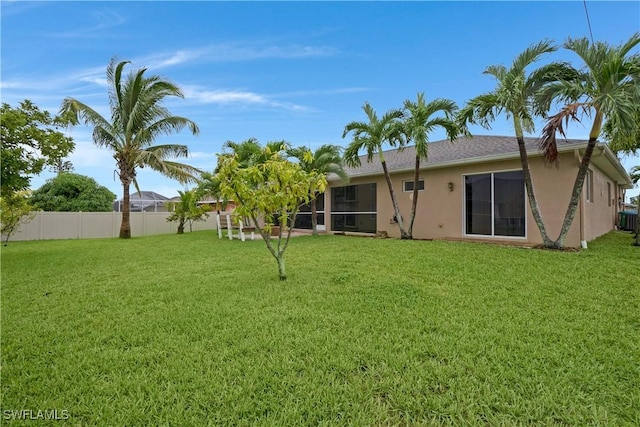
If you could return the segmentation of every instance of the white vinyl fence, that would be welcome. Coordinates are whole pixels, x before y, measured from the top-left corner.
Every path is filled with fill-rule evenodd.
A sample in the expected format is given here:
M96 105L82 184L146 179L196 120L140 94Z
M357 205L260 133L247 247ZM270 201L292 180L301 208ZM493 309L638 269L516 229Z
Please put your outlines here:
M34 218L28 223L21 226L18 231L10 237L10 241L69 239L111 238L118 237L121 223L122 213L118 212L36 212ZM177 233L177 222L166 222L169 212L131 212L131 230L132 236L140 236ZM207 220L202 222L194 222L192 231L203 230L216 230L216 224L215 213L209 213ZM185 224L185 232L189 232L189 225Z

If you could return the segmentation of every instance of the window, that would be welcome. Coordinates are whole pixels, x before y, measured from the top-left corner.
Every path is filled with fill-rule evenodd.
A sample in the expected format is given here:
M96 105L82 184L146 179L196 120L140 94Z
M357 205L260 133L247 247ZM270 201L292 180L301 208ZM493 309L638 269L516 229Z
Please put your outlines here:
M376 183L364 184L331 188L331 230L336 231L351 231L367 233L375 233L377 228L376 199Z
M406 192L413 192L414 188L414 180L409 180L411 181L403 181L403 191ZM424 186L424 181L425 180L421 179L418 182L418 189L419 191L423 191L425 187Z
M612 192L611 183L609 182L607 182L607 192L608 202L608 206L611 207L613 203L612 196Z
M521 171L490 173L465 176L465 234L472 235L502 236L525 237L525 191L524 182Z
M593 184L593 172L590 170L588 170L585 179L584 187L585 195L587 201L592 202L594 201Z

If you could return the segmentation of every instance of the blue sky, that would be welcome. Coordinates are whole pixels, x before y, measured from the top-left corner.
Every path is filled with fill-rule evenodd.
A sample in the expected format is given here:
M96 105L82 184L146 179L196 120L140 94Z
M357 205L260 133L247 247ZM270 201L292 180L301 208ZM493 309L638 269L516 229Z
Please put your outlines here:
M566 38L590 35L583 1L543 2L304 2L34 2L1 1L1 99L14 106L25 98L56 114L64 97L74 97L109 117L105 71L112 57L133 62L129 69L148 68L148 74L158 74L180 86L186 97L166 103L175 115L183 115L197 122L202 132L196 137L186 132L156 141L188 144L192 155L186 162L206 170L212 170L223 143L230 140L238 142L254 136L261 142L284 139L296 146L306 145L314 148L325 143L348 145L341 135L346 123L366 118L361 108L366 100L381 114L424 91L427 100L439 97L451 98L461 107L468 99L495 87L492 79L481 72L491 64L509 65L515 56L532 44L548 37L560 45ZM587 2L594 39L618 45L640 29L640 2ZM78 146L70 157L76 172L93 177L121 198L121 186L114 178L115 164L109 152L93 146L90 129L80 125L69 131ZM155 191L170 197L184 187L151 171L142 170L138 178L141 189ZM510 123L501 116L490 131L471 127L474 134L513 135ZM591 124L570 126L569 138L585 138ZM560 51L543 59L580 62L571 52ZM625 169L640 163L638 156L623 158ZM46 173L31 180L35 189L52 175ZM432 141L444 138L444 134L431 134Z

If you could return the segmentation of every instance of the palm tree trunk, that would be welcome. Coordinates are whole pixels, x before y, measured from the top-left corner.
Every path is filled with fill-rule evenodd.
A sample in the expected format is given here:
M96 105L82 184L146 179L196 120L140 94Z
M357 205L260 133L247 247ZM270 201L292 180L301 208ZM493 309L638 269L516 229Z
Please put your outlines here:
M585 179L593 152L596 145L597 136L590 136L584 155L581 162L571 195L570 203L566 212L560 234L556 241L554 242L552 247L558 249L563 249L565 245L564 242L573 221L581 195Z
M412 231L414 223L416 213L417 209L417 203L419 191L418 185L419 183L420 157L417 154L415 160L414 179L414 183L411 213L410 218L410 222L408 231L407 236L408 239L412 239Z
M517 139L525 186L529 203L534 219L539 230L545 247L549 248L553 246L554 242L549 238L535 195L528 159L528 155L526 149L524 139L522 135L522 130L517 137Z
M315 196L311 201L311 205L312 225L312 235L316 236L318 235L317 228L317 206Z
M184 234L184 230L185 222L184 220L180 220L178 224L177 234Z
M123 196L122 217L121 226L119 236L119 238L126 239L131 238L130 215L130 196L129 192L130 188L130 183L125 181L126 182L122 182L123 186Z
M384 173L385 178L389 189L390 195L394 209L396 220L398 224L400 231L401 235L401 239L407 239L408 237L406 232L404 228L403 221L399 209L397 201L390 176L387 166L386 161L383 160L381 161Z

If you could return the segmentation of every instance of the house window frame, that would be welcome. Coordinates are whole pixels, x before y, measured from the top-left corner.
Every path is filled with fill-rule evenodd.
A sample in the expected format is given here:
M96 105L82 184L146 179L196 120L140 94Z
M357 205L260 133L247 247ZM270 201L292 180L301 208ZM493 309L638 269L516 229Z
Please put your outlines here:
M407 184L411 184L411 185L415 184L413 179L409 180L403 180L402 182L403 188L403 192L408 193L413 193L413 188L409 189L407 189ZM425 187L425 183L424 179L419 179L418 184L418 190L419 192L424 191Z
M495 187L494 174L513 172L523 172L522 169L503 169L501 170L496 170L468 173L462 173L462 207L462 235L467 238L490 239L503 239L524 240L528 240L528 207L526 191L526 185L524 181L524 173L522 178L523 182L523 202L524 236L495 235ZM465 188L466 184L465 179L468 176L475 176L478 175L491 175L491 234L468 234L466 225L467 219L467 200Z
M589 168L585 177L584 189L585 195L585 200L588 202L593 203L594 201L594 184L593 171Z

